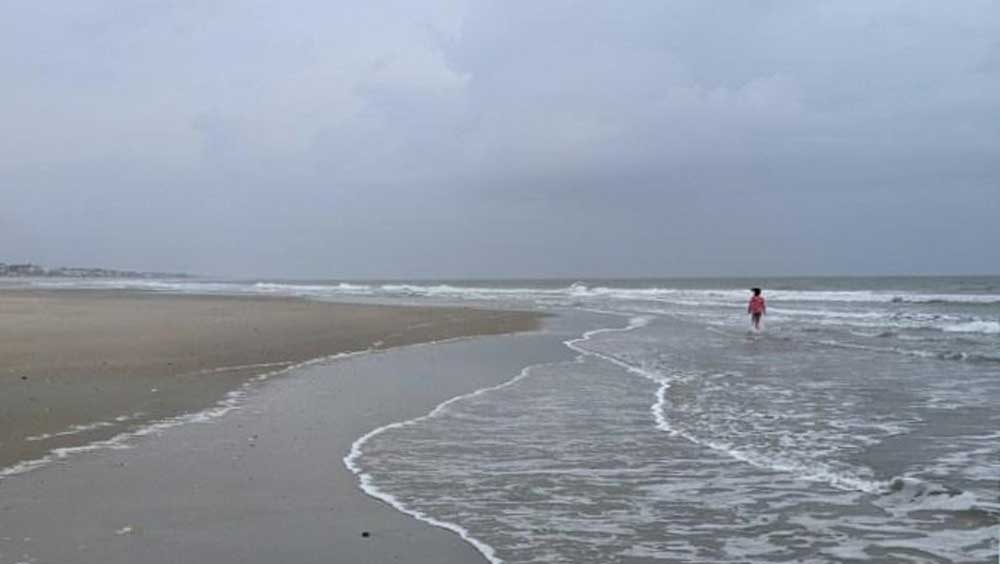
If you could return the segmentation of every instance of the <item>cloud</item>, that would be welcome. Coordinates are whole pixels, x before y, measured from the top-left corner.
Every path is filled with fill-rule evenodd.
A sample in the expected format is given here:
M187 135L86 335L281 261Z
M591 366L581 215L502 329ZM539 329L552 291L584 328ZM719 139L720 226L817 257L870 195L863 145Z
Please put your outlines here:
M978 258L957 263L945 253L996 257L997 230L988 221L967 227L974 236L937 234L942 257L929 264L916 244L936 208L976 217L996 206L1000 156L1000 73L994 72L1000 24L995 3L972 1L946 7L938 3L796 2L631 2L626 6L595 2L309 2L290 5L261 2L107 2L84 5L22 4L0 23L0 116L9 134L0 138L0 205L30 231L6 242L8 254L22 247L51 262L114 262L112 266L304 275L537 275L578 272L620 274L739 272L754 268L779 272L881 270L863 249L873 237L898 259L881 271L981 269ZM847 249L828 262L816 259L817 252L842 237ZM748 211L768 217L752 229L760 241L747 236ZM748 260L760 243L773 247L759 262ZM418 242L423 254L414 257L407 249Z

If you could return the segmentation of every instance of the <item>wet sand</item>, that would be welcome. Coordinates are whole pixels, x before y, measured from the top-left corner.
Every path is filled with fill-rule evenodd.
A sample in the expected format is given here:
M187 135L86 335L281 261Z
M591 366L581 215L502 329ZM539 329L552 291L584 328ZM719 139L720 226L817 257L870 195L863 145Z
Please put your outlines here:
M571 358L572 352L561 344L568 336L550 328L546 332L474 338L441 344L410 346L309 366L256 387L238 410L206 424L184 425L132 441L129 449L89 452L0 482L0 564L73 562L87 564L210 562L218 564L241 563L454 564L486 562L474 548L454 534L416 520L364 494L343 461L355 440L379 426L424 415L445 399L509 380L526 365Z
M4 290L0 298L0 469L44 456L48 451L104 440L153 421L207 408L251 378L311 359L339 353L446 339L462 336L529 330L537 326L539 316L531 313L485 311L459 308L398 307L324 303L282 298L165 295L116 291L52 291Z

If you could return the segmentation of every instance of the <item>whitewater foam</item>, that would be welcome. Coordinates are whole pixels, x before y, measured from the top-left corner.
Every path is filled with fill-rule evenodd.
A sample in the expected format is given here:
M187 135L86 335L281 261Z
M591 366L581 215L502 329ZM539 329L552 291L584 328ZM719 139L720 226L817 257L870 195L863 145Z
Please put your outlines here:
M386 503L403 513L434 526L448 530L458 535L464 540L468 542L490 562L494 564L502 564L502 560L497 557L493 547L472 536L471 532L458 524L437 519L421 511L408 507L399 499L375 486L371 475L364 472L358 463L359 458L363 455L363 445L374 437L391 430L411 426L439 415L450 405L461 400L508 387L529 376L532 369L539 365L533 365L523 369L518 375L498 385L481 388L469 393L453 397L439 404L429 413L412 419L392 423L376 428L354 441L348 454L343 459L345 466L358 477L361 489L368 495Z
M24 441L33 442L48 440L54 438L77 435L104 428L111 427L136 419L146 414L143 412L136 412L129 415L118 416L109 421L99 421L94 423L73 425L63 431L52 433L46 433L25 437Z
M994 321L976 320L974 321L943 326L942 330L946 332L970 333L995 334L1000 334L1000 321Z
M566 342L567 346L584 355L597 357L621 368L630 373L638 375L657 383L656 400L650 408L657 428L663 431L727 455L732 458L764 470L789 473L803 480L824 482L840 489L870 493L881 493L888 490L890 482L869 479L834 470L822 463L816 462L809 464L773 456L749 452L728 443L703 438L677 429L671 425L665 414L668 390L677 377L668 377L658 371L633 365L614 356L580 347L580 343L590 340L594 336L602 333L630 331L648 325L650 318L634 317L625 328L595 330L584 334L581 338Z
M514 377L497 385L481 388L469 393L453 397L439 404L427 414L404 421L395 422L376 428L354 441L349 452L343 459L345 466L358 477L360 488L368 495L386 503L403 513L434 526L448 530L458 535L464 540L468 542L492 564L502 564L503 560L498 557L494 548L473 536L469 530L458 524L437 519L421 511L409 507L396 497L378 488L374 483L371 475L363 471L358 462L363 454L363 446L371 439L390 430L411 426L435 417L444 412L450 405L463 400L512 386L529 376L533 370L557 363L543 363L526 367ZM629 331L647 325L651 320L647 317L633 317L626 328L604 328L587 331L581 338L563 342L575 351L573 344L578 341L585 340L602 333ZM588 310L597 313L615 315L620 314L598 310Z
M289 282L240 282L156 279L79 279L75 280L32 280L27 283L34 287L49 288L132 289L184 294L253 294L329 298L344 296L422 297L472 300L561 298L570 299L592 298L631 301L657 301L687 305L743 305L747 296L747 289L698 289L662 287L632 288L625 287L589 286L579 281L564 287L522 287L466 286L446 284L392 283L381 284L344 282L325 284L312 284ZM1000 294L953 294L884 290L779 290L768 291L768 298L775 301L796 302L877 303L885 304L896 303L933 304L945 303L964 304L1000 304Z

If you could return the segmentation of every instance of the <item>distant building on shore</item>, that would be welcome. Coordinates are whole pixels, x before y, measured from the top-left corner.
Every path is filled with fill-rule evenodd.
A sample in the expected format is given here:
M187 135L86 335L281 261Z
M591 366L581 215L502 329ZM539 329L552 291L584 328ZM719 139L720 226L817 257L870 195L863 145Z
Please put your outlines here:
M0 275L7 276L44 276L46 272L44 268L30 263L20 264L12 264L8 265L4 263L0 263Z
M191 275L179 273L167 273L145 272L89 267L62 267L48 268L32 263L8 264L0 261L0 277L51 277L74 278L187 278Z

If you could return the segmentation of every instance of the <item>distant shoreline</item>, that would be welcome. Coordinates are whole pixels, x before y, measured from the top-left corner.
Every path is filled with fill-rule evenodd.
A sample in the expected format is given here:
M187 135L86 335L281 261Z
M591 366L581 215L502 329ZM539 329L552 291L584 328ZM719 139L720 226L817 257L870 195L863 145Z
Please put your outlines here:
M150 279L163 278L184 279L197 277L191 274L183 273L148 272L115 269L100 267L48 267L32 263L10 263L0 262L0 277L5 278L127 278Z

